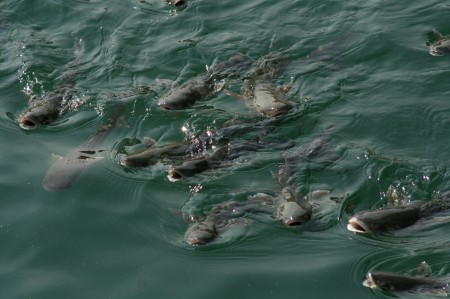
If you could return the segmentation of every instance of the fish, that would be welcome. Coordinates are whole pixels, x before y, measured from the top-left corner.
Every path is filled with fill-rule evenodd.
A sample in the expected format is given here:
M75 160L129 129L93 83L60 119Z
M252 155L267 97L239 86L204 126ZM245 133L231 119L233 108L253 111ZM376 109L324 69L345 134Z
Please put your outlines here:
M327 136L323 135L314 139L308 144L296 148L284 154L285 159L285 163L279 167L274 176L281 190L278 195L273 198L275 209L275 218L279 220L286 226L303 226L309 222L314 216L314 207L319 206L321 200L330 195L331 190L316 190L311 192L304 196L297 192L293 181L293 177L295 173L295 166L300 162L304 162L310 159L317 157L320 151L328 140Z
M309 201L298 198L298 194L290 187L284 187L281 191L281 195L274 199L277 207L275 214L276 218L282 221L285 226L297 226L304 225L309 222L312 216L312 207Z
M159 161L164 158L168 158L182 159L190 156L195 146L187 142L179 142L181 143L176 143L160 145L151 146L151 147L139 153L129 155L122 158L120 163L124 166L133 167L145 167L150 166L155 164Z
M58 191L70 188L80 175L84 171L93 164L104 158L101 156L96 156L104 151L100 147L104 140L109 135L118 119L122 115L124 108L122 105L115 104L117 105L112 110L106 124L102 124L97 128L96 133L89 138L86 142L69 152L65 157L57 157L57 159L49 168L43 180L43 186L46 191L51 192Z
M200 173L207 170L219 167L222 165L221 160L226 156L227 152L227 147L221 147L216 149L212 154L206 157L197 159L188 160L184 162L180 165L172 166L168 169L168 179L173 182L180 180L185 177L190 177Z
M433 56L442 56L446 54L450 53L450 37L447 36L445 37L440 33L434 29L433 30L433 34L435 41L431 43L429 43L429 53Z
M203 157L194 159L187 160L179 165L172 165L168 170L168 179L172 182L180 180L186 177L190 177L208 170L222 168L232 165L232 161L249 153L255 152L269 148L272 149L276 148L279 149L284 149L291 145L290 141L283 143L264 143L259 141L243 140L233 140L226 142L230 139L223 135L220 135L214 142L215 146L212 146L215 148L211 154L207 154ZM208 144L208 141L202 141L203 144Z
M19 116L19 126L25 130L33 130L41 126L44 126L52 123L63 114L66 113L69 107L67 103L72 97L72 92L77 75L76 73L71 70L63 75L56 89L52 92L46 93L43 99L38 101L30 100L30 107Z
M196 220L190 224L185 233L185 241L191 245L205 245L211 243L221 236L226 231L236 224L248 224L253 222L247 218L248 214L254 215L265 212L267 208L263 201L255 200L250 200L240 201L231 200L214 205L202 220ZM189 219L196 219L196 217L189 216Z
M246 102L248 106L255 109L263 116L272 117L285 114L293 107L286 95L288 88L281 86L277 88L272 85L271 83L285 65L287 61L287 57L283 53L275 52L268 55L256 61L252 67L247 72L244 76L245 80L244 84L241 90L242 95L237 94L227 90L227 94L236 98L242 99Z
M281 190L277 196L273 196L263 193L257 193L250 198L260 200L264 199L265 201L270 203L274 210L274 218L279 221L281 221L283 225L290 227L297 227L304 226L310 222L314 215L314 207L324 198L329 196L331 190L319 190L313 191L303 197L290 186L286 186ZM314 228L310 227L311 230L317 230L321 228ZM265 204L269 206L269 203Z
M414 276L401 274L393 272L374 271L367 273L366 278L363 282L363 285L369 288L378 288L385 291L394 292L403 292L407 291L413 293L418 293L447 297L447 291L450 279L446 278L432 277L426 277L422 275L416 275ZM429 268L429 266L423 261L418 267Z
M212 95L216 92L220 91L223 86L223 81L221 84L221 80L238 77L242 71L248 69L253 62L239 55L230 58L227 62L210 67L206 74L201 75L173 88L159 99L158 102L159 107L169 110L185 109L191 106L197 101L204 100Z
M259 123L229 124L221 128L212 131L210 130L200 133L189 139L174 143L159 145L154 144L141 152L129 154L121 159L121 164L130 167L147 167L155 164L163 159L180 160L187 160L186 163L179 168L179 174L173 173L173 180L181 179L184 176L192 175L211 168L220 167L222 159L234 159L246 150L256 150L265 146L258 141L230 142L233 138L242 136L250 132L264 134L276 128L273 123L264 121ZM214 153L207 155L204 154L212 148ZM249 145L245 149L243 144ZM279 147L281 145L273 145ZM185 170L185 174L181 173Z
M67 112L69 108L69 102L73 96L73 89L77 78L77 74L75 67L79 64L80 48L80 44L76 42L75 49L76 59L71 64L67 71L63 73L54 91L46 93L41 100L30 99L28 109L20 114L19 119L19 126L24 130L30 131L42 126L48 125L52 123Z
M447 196L443 198L436 198L427 202L417 201L411 203L407 205L396 207L388 207L372 210L359 212L349 219L347 227L349 231L360 233L369 233L390 232L406 228L412 226L420 220L431 218L441 212L450 210L450 200Z

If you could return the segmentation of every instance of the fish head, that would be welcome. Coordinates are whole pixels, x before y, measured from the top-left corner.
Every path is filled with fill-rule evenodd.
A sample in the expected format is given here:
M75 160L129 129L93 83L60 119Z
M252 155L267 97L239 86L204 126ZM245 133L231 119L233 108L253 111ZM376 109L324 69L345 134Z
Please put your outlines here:
M193 245L205 245L213 241L217 237L218 233L216 229L215 224L211 221L204 221L195 223L189 227L185 234L185 238L188 244Z
M370 288L378 288L385 291L401 291L420 290L422 286L425 290L425 288L433 285L432 280L423 279L412 276L405 275L396 273L387 272L383 272L369 272L363 282L363 285ZM431 282L431 285L428 284Z
M209 164L210 164L207 159L196 159L198 160L194 160L186 161L178 166L173 166L169 168L167 177L170 181L174 182L180 180L184 177L189 177L199 173L210 168Z
M311 214L312 214L311 210L305 207L294 201L285 201L279 208L278 213L278 217L282 222L286 226L300 226L306 224L311 218Z
M203 95L202 91L202 87L195 84L186 84L184 85L173 89L159 100L158 105L164 109L173 110L181 109L186 108L193 105L196 101L201 99Z
M356 215L349 220L347 227L348 230L354 232L363 233L372 232L370 223L367 223L358 217Z
M390 273L378 272L369 272L366 277L366 278L363 282L363 286L370 288L378 288L387 291L392 291L396 290L395 283L398 279L394 277L394 275Z
M36 101L32 107L28 110L22 113L19 118L19 124L22 129L27 130L33 130L40 126L47 125L55 121L63 112L63 108L60 103L62 100L61 94L54 92L46 94L45 98L40 101Z
M450 39L445 39L447 40L442 40L430 45L430 48L429 53L434 56L442 56L447 53L450 53Z
M47 107L43 105L38 105L25 112L20 115L19 120L19 124L22 129L27 130L33 130L40 126L47 125L55 121L59 114L59 110L54 109L51 107Z
M360 212L352 217L348 222L347 229L350 231L362 233L377 232L384 232L401 229L414 224L420 217L420 207L412 205L402 207L378 209L378 210Z

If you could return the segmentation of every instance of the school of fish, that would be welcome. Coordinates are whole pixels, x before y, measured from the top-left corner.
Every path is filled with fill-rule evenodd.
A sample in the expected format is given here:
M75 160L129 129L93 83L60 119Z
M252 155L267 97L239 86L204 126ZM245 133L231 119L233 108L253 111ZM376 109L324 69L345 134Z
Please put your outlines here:
M243 102L266 119L255 122L231 122L219 128L202 132L192 138L168 144L159 144L151 139L142 142L142 148L123 153L120 163L125 168L150 167L160 162L168 165L167 176L169 182L176 182L199 174L229 167L240 157L250 158L253 153L276 148L284 153L283 162L272 175L279 188L271 194L256 192L242 200L230 199L211 205L199 215L192 214L186 209L181 211L187 223L187 228L184 237L186 243L195 246L206 245L214 242L226 232L237 226L247 226L258 220L258 215L270 215L275 223L294 229L302 229L314 231L325 229L317 219L322 205L339 205L339 196L332 196L332 190L323 189L313 190L303 195L294 178L298 174L297 165L311 162L317 159L326 163L337 163L339 158L330 145L333 128L328 129L308 143L298 146L289 141L267 142L263 139L283 121L284 117L293 111L296 104L289 97L288 89L274 83L290 61L289 55L282 52L274 52L257 59L236 55L223 62L209 67L207 71L179 85L174 85L157 100L161 110L177 110L195 107L196 103L209 100L222 91ZM359 234L386 234L422 226L440 224L442 214L450 217L450 192L441 194L428 201L411 201L378 209L356 212L348 221L347 230ZM102 159L105 151L103 142L117 124L126 111L126 105L119 101L111 105L103 122L85 142L62 157L58 157L48 170L43 180L43 188L50 192L60 191L71 187L89 166ZM42 99L30 98L28 108L17 117L20 128L27 131L42 129L56 121L70 110L68 103L73 96L76 87L78 55L75 61L61 77L53 91L45 93ZM369 271L363 283L364 286L390 292L410 292L435 295L446 295L450 279L431 276L429 266L424 262L418 267L416 275L379 271ZM433 40L428 43L430 55L441 56L450 53L450 39L433 29ZM238 81L243 85L241 93L237 94L227 90L226 85ZM180 9L187 5L187 0L163 0L169 5ZM311 53L306 59L321 59L328 45ZM260 136L260 138L246 138L244 133L255 132L252 136Z

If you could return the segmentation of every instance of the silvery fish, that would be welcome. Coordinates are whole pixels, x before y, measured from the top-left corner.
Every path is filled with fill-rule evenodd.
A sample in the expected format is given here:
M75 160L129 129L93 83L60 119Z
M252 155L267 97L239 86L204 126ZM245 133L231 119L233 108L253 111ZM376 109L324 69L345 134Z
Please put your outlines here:
M102 143L112 130L116 123L119 117L123 112L123 106L117 106L112 110L107 122L107 124L103 124L99 126L95 134L89 138L86 142L71 151L65 157L58 157L56 162L51 165L44 178L43 182L43 186L46 191L57 191L69 188L81 174L85 170L94 163L102 159L103 157L97 154L104 152L101 148Z

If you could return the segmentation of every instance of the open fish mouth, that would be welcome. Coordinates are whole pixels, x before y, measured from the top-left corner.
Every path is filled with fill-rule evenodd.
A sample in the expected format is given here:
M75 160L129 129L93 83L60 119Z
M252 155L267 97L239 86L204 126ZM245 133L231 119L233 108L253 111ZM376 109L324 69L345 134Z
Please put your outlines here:
M362 282L363 286L370 288L375 288L376 286L376 285L373 278L371 273L368 273L366 279Z
M172 5L179 7L184 6L186 3L186 1L184 0L172 0Z
M19 121L19 125L22 129L27 130L33 130L37 128L38 127L38 123L31 118L26 115L25 115L21 117Z
M303 217L295 217L291 216L293 217L288 217L284 219L283 220L283 224L286 226L292 226L292 227L296 226L300 226L306 224L307 221L304 220Z
M168 177L169 181L174 182L181 180L183 178L183 174L182 174L175 169L174 168L170 168L168 171L167 179Z
M443 56L443 53L441 51L433 49L430 49L429 53L433 56Z
M347 227L348 230L354 232L362 233L366 233L369 231L370 231L365 224L356 217L352 217L349 221Z

